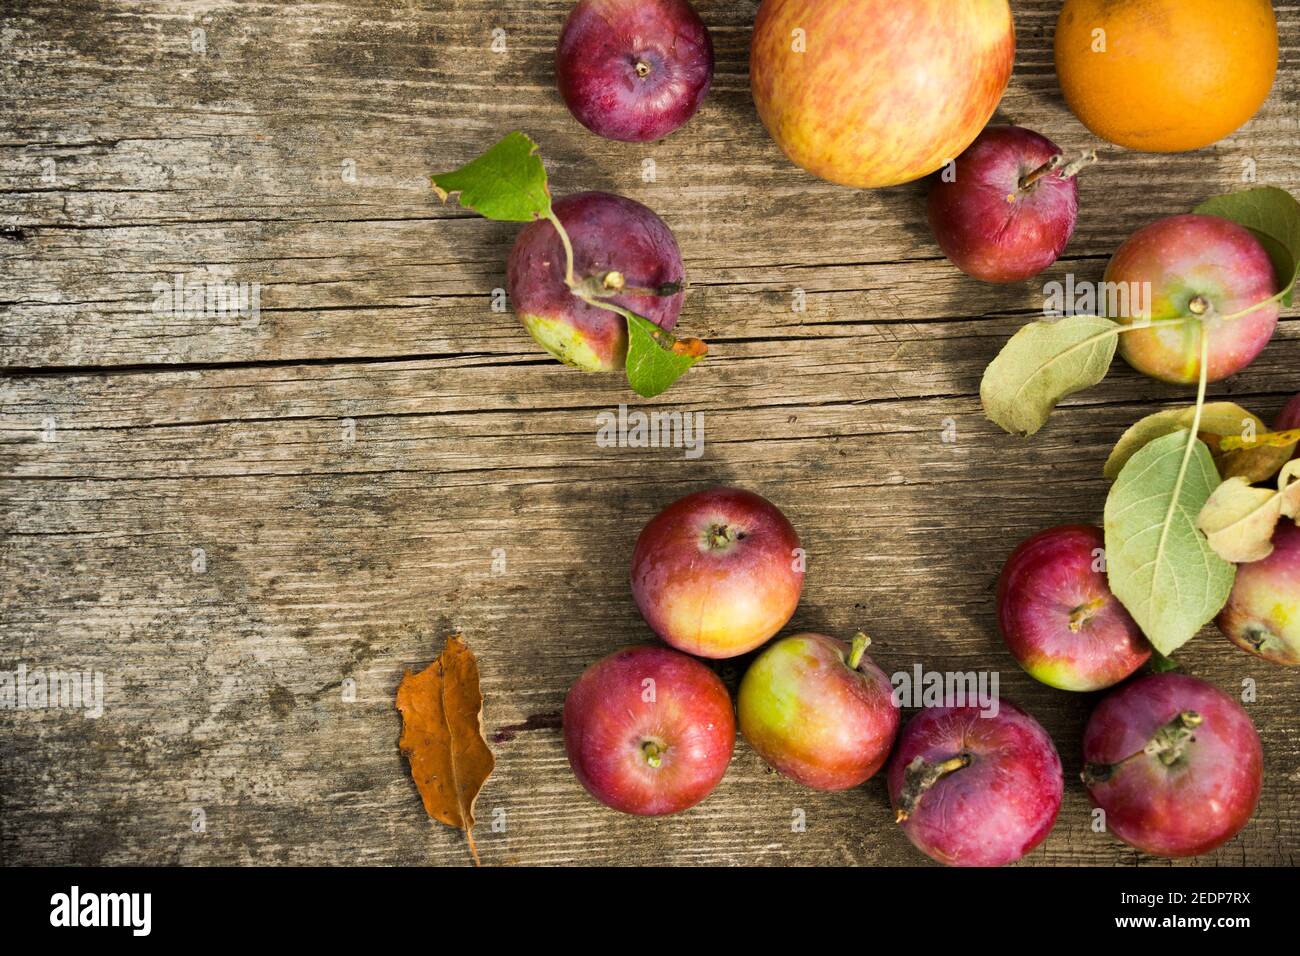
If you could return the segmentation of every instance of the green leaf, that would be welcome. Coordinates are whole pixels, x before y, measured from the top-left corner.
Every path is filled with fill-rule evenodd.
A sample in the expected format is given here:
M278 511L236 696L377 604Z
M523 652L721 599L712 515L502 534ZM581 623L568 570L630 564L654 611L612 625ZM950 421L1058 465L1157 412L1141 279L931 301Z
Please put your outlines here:
M626 364L627 378L634 391L642 397L654 397L664 392L683 374L701 359L707 350L702 342L696 339L677 340L652 322L634 313L626 312L628 327L628 350Z
M1153 650L1149 663L1151 671L1158 674L1171 672L1177 670L1179 666L1176 662L1171 659L1166 657L1159 652Z
M551 202L546 173L535 143L523 133L516 131L509 134L477 159L451 172L436 174L432 177L434 190L445 203L451 193L458 192L461 205L474 210L488 219L504 221L529 221L551 215Z
M1295 285L1300 275L1300 203L1287 191L1274 187L1261 187L1213 198L1197 207L1194 213L1220 216L1242 225L1254 233L1268 253L1274 264L1281 290L1287 291L1282 303L1288 307L1292 304Z
M1074 316L1055 321L1040 321L1024 326L1011 339L986 370L981 386L981 397L987 416L1007 432L1030 436L1041 428L1058 402L1067 396L1096 384L1105 377L1114 358L1120 326L1111 320L1093 316Z
M1109 586L1161 655L1170 656L1221 610L1229 597L1235 577L1235 566L1218 557L1196 525L1198 515L1221 480L1207 446L1184 428L1149 443L1129 459L1111 489L1105 507L1105 539Z

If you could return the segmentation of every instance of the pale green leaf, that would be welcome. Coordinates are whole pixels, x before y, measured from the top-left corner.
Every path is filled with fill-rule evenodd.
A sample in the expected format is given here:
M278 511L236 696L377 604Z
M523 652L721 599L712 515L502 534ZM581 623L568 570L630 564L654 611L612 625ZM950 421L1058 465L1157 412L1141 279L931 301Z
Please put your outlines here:
M1016 333L986 370L981 386L981 397L987 416L1006 431L1029 436L1041 428L1058 402L1067 396L1096 384L1104 378L1110 368L1117 346L1119 325L1108 319L1092 316L1074 316L1055 321L1040 321L1025 326Z
M1196 525L1198 515L1221 481L1208 448L1185 428L1148 443L1129 460L1111 489L1105 507L1106 554L1110 587L1157 649L1167 657L1194 636L1227 602L1235 576L1235 566L1218 557Z

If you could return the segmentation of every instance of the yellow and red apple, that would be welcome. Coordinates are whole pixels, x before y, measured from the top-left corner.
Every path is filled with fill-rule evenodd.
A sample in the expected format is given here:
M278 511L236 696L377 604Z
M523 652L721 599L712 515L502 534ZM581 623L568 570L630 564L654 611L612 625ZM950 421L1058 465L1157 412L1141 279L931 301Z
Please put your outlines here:
M1014 22L1007 0L764 0L757 15L751 51L751 83L758 114L778 145L793 162L816 175L839 184L863 188L886 187L920 179L958 157L973 142L995 112L1011 76L1015 50Z

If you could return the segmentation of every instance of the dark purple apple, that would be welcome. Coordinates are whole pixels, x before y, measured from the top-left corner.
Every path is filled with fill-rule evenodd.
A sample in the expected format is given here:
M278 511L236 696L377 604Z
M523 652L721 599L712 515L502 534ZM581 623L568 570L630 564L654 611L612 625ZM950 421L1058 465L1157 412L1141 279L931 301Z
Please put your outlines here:
M1069 691L1094 691L1112 686L1134 673L1150 657L1152 650L1140 628L1110 590L1102 560L1105 539L1100 529L1085 524L1048 529L1026 540L1010 556L1000 576L997 595L999 623L1005 644L1028 674L1047 685Z
M871 777L884 764L895 739L900 720L888 676L864 653L870 640L862 633L850 645L823 634L805 633L782 638L764 650L745 673L738 695L738 722L743 735L766 762L795 781L820 790L839 790L857 786Z
M535 340L560 361L587 371L615 370L624 367L628 344L625 318L611 311L589 304L575 295L565 283L565 254L559 234L548 220L537 220L521 230L510 255L507 272L508 296L517 315ZM576 280L619 272L627 286L654 290L682 284L684 268L675 238L665 223L648 208L628 198L601 192L586 192L561 198L552 206L572 242ZM684 294L678 291L670 295L625 295L609 300L651 320L666 330L674 327L680 312Z
M1095 709L1084 732L1084 781L1094 804L1105 812L1105 827L1123 841L1147 853L1167 857L1183 857L1207 853L1237 835L1252 816L1261 792L1263 759L1260 741L1247 712L1227 694L1202 680L1182 674L1168 673L1145 676L1109 694Z
M723 777L734 749L735 721L730 697L720 678L698 661L667 648L646 645L621 650L590 666L571 687L563 710L563 728L568 757L575 775L592 796L613 809L637 815L665 815L685 810L704 799Z
M1065 249L1075 231L1078 209L1077 164L1066 164L1062 150L1045 137L1021 127L988 127L955 162L955 177L936 176L929 194L929 220L934 235L945 255L962 271L986 282L1011 283L1034 277L1054 263Z
M683 125L696 112L709 90L714 68L713 46L708 30L687 0L582 0L573 9L563 29L557 52L557 80L561 94L574 117L590 130L606 138L627 141L648 141L663 138Z
M1279 523L1273 538L1274 551L1262 560L1239 566L1236 578L1228 603L1217 618L1218 627L1234 644L1270 662L1288 666L1300 666L1300 527L1284 517Z
M669 505L647 524L636 541L631 568L632 594L648 625L672 647L706 658L729 658L751 651L772 637L788 622L798 603L803 581L803 556L796 531L778 508L757 494L736 488L719 487L686 496Z
M1050 736L1032 717L1003 700L995 716L982 716L979 707L944 707L921 710L904 728L888 770L888 790L899 821L913 845L934 859L952 866L999 866L1015 861L1034 849L1052 830L1062 800L1063 778L1060 760Z

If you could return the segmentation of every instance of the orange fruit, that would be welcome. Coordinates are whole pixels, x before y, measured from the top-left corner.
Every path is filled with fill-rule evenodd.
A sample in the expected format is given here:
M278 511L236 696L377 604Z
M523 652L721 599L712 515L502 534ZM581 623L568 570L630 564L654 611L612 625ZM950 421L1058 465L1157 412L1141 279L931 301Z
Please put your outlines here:
M1270 0L1066 0L1059 17L1055 39L1055 58L1059 81L1069 107L1093 133L1117 145L1148 152L1182 152L1210 145L1237 130L1256 113L1269 94L1278 66L1277 24Z

